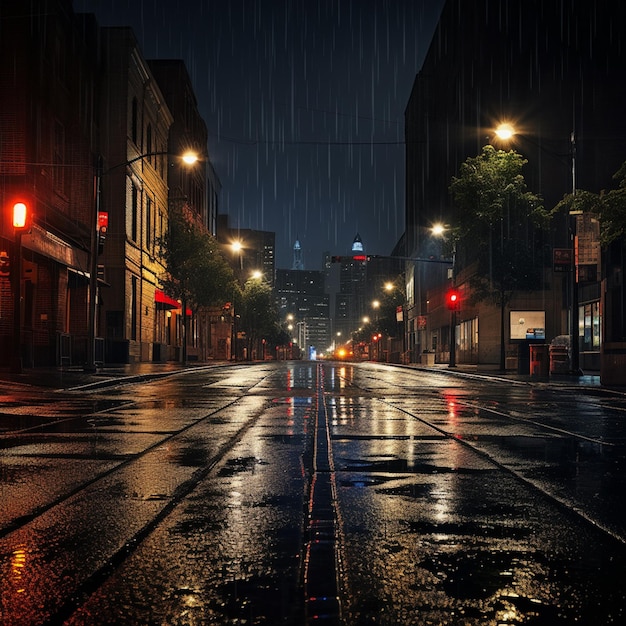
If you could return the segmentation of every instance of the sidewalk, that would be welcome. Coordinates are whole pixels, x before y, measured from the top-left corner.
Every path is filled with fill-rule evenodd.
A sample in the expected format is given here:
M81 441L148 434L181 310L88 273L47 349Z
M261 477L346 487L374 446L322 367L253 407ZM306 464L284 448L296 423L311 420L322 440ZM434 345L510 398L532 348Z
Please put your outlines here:
M172 375L187 370L198 370L227 365L229 361L212 361L208 363L183 365L177 362L160 363L156 362L143 362L130 364L110 365L97 368L95 372L84 371L81 366L31 368L25 369L19 374L13 373L7 368L0 369L0 385L13 383L58 389L67 389L80 387L91 388L110 386L123 379L127 382L138 381L145 381Z
M454 375L493 379L526 384L547 384L557 386L569 386L591 388L603 388L600 381L600 375L596 372L580 375L561 374L545 376L535 376L528 374L520 374L511 370L503 372L495 368L491 368L474 365L459 364L452 368L445 364L439 364L423 367L418 364L406 366L420 369L444 371Z

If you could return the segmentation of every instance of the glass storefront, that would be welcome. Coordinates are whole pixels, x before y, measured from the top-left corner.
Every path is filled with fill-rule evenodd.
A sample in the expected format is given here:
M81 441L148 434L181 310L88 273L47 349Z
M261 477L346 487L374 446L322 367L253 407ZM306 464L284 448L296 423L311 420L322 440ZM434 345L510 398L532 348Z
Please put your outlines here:
M579 307L579 342L580 350L586 352L600 351L601 325L601 317L600 304L597 300L596 302L587 303Z

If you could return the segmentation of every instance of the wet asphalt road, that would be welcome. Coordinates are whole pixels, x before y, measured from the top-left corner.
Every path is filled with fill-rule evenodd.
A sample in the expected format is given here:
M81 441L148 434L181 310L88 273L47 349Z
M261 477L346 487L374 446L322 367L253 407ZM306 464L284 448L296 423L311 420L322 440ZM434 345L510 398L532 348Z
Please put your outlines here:
M423 372L381 365L285 362L206 369L148 382L66 392L0 383L0 621L4 624L299 624L303 623L500 625L619 624L626 623L626 509L622 492L625 477L626 401L618 394Z

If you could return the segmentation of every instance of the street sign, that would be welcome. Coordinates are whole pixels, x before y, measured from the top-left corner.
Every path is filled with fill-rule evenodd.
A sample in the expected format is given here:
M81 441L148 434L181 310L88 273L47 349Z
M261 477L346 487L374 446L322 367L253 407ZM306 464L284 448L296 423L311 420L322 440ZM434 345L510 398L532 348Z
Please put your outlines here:
M571 271L573 262L573 250L570 248L555 248L553 251L553 272L566 272Z

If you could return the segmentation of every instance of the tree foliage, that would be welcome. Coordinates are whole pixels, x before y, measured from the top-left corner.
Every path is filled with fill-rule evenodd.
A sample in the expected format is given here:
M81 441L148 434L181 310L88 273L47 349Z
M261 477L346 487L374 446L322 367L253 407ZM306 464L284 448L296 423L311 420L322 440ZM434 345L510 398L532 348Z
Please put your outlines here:
M233 299L238 287L232 270L220 252L216 239L196 222L189 211L182 207L171 207L169 213L168 231L160 242L161 250L165 261L167 272L162 281L164 287L169 295L182 301L192 307L202 307L222 304Z
M589 191L577 190L575 194L567 194L554 210L576 211L589 212L599 217L600 227L600 234L601 246L606 247L618 240L626 241L626 163L625 161L613 177L617 182L617 188L597 194Z
M528 190L522 171L527 160L515 151L497 150L488 144L477 157L470 157L461 165L459 176L452 178L450 190L456 209L453 235L459 247L458 259L465 264L476 263L476 271L471 281L473 300L490 300L503 307L510 299L514 291L536 289L540 284L540 272L545 260L543 256L543 233L549 225L552 214L544 208L542 198Z
M244 284L240 309L241 313L240 327L245 333L251 348L259 339L263 338L273 343L279 335L278 314L276 310L271 287L264 281L252 278Z

